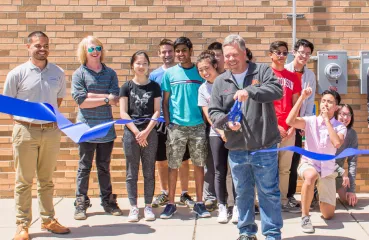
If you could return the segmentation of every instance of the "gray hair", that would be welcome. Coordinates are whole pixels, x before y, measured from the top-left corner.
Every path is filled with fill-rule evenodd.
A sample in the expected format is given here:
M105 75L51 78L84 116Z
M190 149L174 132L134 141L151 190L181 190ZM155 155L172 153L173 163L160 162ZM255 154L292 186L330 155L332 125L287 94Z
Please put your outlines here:
M246 44L244 39L240 36L236 34L233 34L229 35L224 39L223 48L228 45L232 45L237 44L238 46L241 50L246 51Z

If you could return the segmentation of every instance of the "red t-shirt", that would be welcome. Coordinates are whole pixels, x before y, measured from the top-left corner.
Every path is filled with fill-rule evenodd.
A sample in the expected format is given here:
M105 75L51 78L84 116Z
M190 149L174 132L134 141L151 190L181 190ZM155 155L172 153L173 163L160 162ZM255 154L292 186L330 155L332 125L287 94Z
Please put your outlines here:
M292 98L293 94L300 93L302 92L301 82L296 74L285 69L280 71L273 69L273 71L277 78L283 89L283 96L281 99L274 101L275 110L278 121L278 125L282 126L286 130L290 127L286 124L286 120L293 106L293 100Z

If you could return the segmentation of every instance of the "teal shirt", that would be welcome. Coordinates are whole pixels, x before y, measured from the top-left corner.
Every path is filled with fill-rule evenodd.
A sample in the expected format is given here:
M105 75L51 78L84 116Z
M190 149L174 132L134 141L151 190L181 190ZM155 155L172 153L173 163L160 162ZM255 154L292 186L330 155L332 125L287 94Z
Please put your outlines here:
M188 69L181 67L179 64L168 69L164 74L161 87L163 91L170 93L169 105L169 109L170 121L175 124L183 126L195 126L203 123L203 119L201 109L198 105L198 90L201 85L204 81L199 74L197 70L196 65Z

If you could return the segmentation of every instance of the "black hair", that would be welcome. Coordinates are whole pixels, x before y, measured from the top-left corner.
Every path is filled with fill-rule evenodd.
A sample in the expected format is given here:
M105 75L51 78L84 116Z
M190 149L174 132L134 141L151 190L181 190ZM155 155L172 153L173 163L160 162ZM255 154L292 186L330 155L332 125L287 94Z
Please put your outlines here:
M182 37L184 36L177 38L174 43L174 48L175 50L178 46L179 45L185 45L190 49L194 48L193 47L193 45L190 39L186 37Z
M270 46L269 51L272 52L276 50L278 50L278 48L283 46L284 47L287 49L287 53L288 51L288 44L286 42L282 41L275 41L271 43Z
M145 51L140 50L136 52L132 55L132 56L130 60L130 64L131 68L132 68L135 61L137 57L137 56L141 55L145 55L144 56L148 62L149 66L150 64L150 62L149 57Z
M246 62L249 63L251 60L252 62L253 56L252 51L248 48L246 48L246 55L248 59Z
M43 37L48 38L48 37L44 32L40 31L35 31L31 33L30 33L27 38L27 42L30 43L32 43L32 38L35 37Z
M348 130L349 129L352 128L352 127L354 123L354 113L352 107L348 104L340 104L338 110L336 112L335 117L337 118L341 109L345 107L348 108L351 115L351 119L350 123L346 126Z
M339 93L333 90L325 90L321 95L323 96L327 94L328 94L332 95L335 99L337 105L339 105L341 101L341 98Z
M199 55L197 59L196 65L197 67L197 64L205 59L209 59L210 62L213 67L216 68L217 60L216 60L214 52L210 50L206 50L204 51Z
M208 46L207 50L218 50L222 51L223 54L222 43L218 42L214 42L212 43Z
M311 53L313 53L314 47L313 43L312 43L309 41L305 39L300 39L295 43L294 48L294 50L297 51L299 51L297 50L301 47L299 46L307 47L311 49Z

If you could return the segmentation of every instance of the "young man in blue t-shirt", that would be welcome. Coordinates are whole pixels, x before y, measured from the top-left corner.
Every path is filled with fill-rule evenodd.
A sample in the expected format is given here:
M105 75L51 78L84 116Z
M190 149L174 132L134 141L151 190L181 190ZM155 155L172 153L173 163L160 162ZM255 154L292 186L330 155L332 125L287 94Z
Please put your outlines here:
M179 64L168 69L165 73L162 80L162 90L164 91L163 110L168 132L168 138L166 143L169 171L169 201L160 217L164 219L170 218L176 211L176 207L174 201L178 171L182 163L183 155L186 150L186 145L188 144L192 162L193 162L196 187L196 193L197 201L193 209L200 217L210 217L210 213L206 209L202 199L204 178L204 168L206 159L207 149L205 127L201 110L197 103L198 90L200 86L204 81L200 76L195 65L191 61L191 56L193 52L192 42L187 37L180 37L174 43L175 55L179 62Z
M165 205L168 201L168 164L166 150L167 132L166 128L165 123L157 123L158 142L158 146L157 151L156 158L158 173L160 181L161 192L152 203L152 207L156 208L157 207ZM171 68L175 65L175 61L173 41L166 39L162 39L159 45L159 49L158 54L164 64L149 74L149 79L156 82L161 85L163 76L167 69ZM182 165L179 169L179 175L181 182L182 193L181 196L180 201L184 204L192 208L194 206L194 202L188 194L189 168L189 161L186 161L190 158L188 148L186 148L186 151L183 157ZM163 116L163 113L161 109L161 116Z

